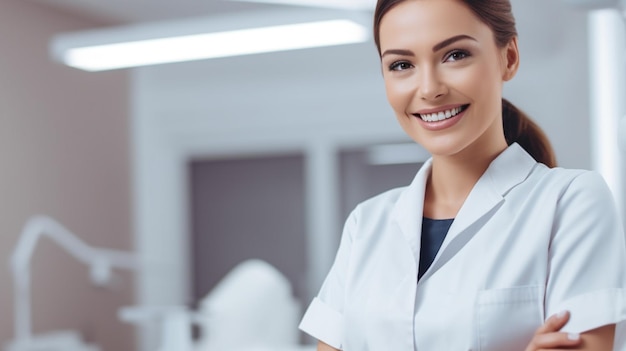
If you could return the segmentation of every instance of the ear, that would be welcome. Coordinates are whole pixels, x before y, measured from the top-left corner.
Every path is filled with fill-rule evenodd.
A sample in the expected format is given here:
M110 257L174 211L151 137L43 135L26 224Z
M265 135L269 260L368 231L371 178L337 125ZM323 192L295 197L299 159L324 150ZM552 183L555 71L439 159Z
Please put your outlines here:
M517 37L514 37L506 46L503 50L503 54L502 77L504 81L508 81L512 79L515 75L519 67L519 54Z

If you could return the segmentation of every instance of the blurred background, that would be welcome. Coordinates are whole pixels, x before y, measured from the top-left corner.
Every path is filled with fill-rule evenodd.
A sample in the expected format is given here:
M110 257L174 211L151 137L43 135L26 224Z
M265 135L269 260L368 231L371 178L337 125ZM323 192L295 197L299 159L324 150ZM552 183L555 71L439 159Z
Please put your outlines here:
M14 308L16 301L9 261L26 221L34 215L52 216L87 244L136 254L141 266L137 271L119 270L113 283L100 288L91 283L88 269L49 239L38 244L30 262L32 333L39 334L59 330L76 330L85 342L107 351L162 350L163 329L150 322L145 307L185 306L190 310L202 309L201 301L241 262L260 258L283 276L297 307L296 322L319 287L333 259L345 217L355 204L385 189L408 184L428 154L404 135L386 102L377 53L371 38L359 43L92 72L65 66L51 49L53 42L112 42L126 36L133 39L151 30L171 33L206 28L248 28L257 22L283 24L286 19L313 20L349 17L370 28L371 11L322 8L216 0L142 1L108 0L3 0L0 4L0 193L0 342L3 346L15 339ZM578 1L512 0L520 37L521 67L517 77L505 86L505 96L532 116L547 133L555 148L560 166L598 170L607 177L623 214L623 162L626 152L618 153L620 117L624 115L625 29L617 9L599 14ZM119 310L126 306L139 306L140 316L129 322L120 320ZM596 44L604 43L611 56L598 58ZM598 1L590 7L617 7L612 1ZM598 116L609 116L603 127ZM609 70L597 72L597 62ZM598 96L598 86L609 89ZM299 335L297 342L311 341Z

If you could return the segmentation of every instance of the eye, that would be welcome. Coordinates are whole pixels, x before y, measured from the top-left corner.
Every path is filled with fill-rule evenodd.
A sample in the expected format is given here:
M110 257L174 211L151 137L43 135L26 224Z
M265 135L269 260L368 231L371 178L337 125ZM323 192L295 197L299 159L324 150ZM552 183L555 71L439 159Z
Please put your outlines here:
M462 60L470 56L471 56L469 52L462 50L455 49L448 53L444 58L444 62L453 62Z
M389 66L389 70L392 71L401 71L409 69L413 67L413 65L406 61L396 61Z

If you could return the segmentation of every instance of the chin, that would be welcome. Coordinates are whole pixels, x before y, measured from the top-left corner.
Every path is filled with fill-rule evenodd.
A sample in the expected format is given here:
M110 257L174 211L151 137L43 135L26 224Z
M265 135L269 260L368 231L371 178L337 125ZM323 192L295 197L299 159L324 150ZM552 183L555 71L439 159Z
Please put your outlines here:
M438 156L451 156L455 155L459 153L466 148L465 144L455 140L450 140L433 142L432 140L420 140L416 142L419 144L430 153L433 157Z

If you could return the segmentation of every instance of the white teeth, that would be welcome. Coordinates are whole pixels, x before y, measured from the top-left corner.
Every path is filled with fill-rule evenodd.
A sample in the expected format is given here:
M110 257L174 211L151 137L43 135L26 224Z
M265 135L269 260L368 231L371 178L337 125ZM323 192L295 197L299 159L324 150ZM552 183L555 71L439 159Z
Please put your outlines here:
M428 114L421 114L419 115L424 121L429 122L435 122L444 120L455 116L459 113L460 113L462 109L461 107L457 107L457 108L436 113Z

